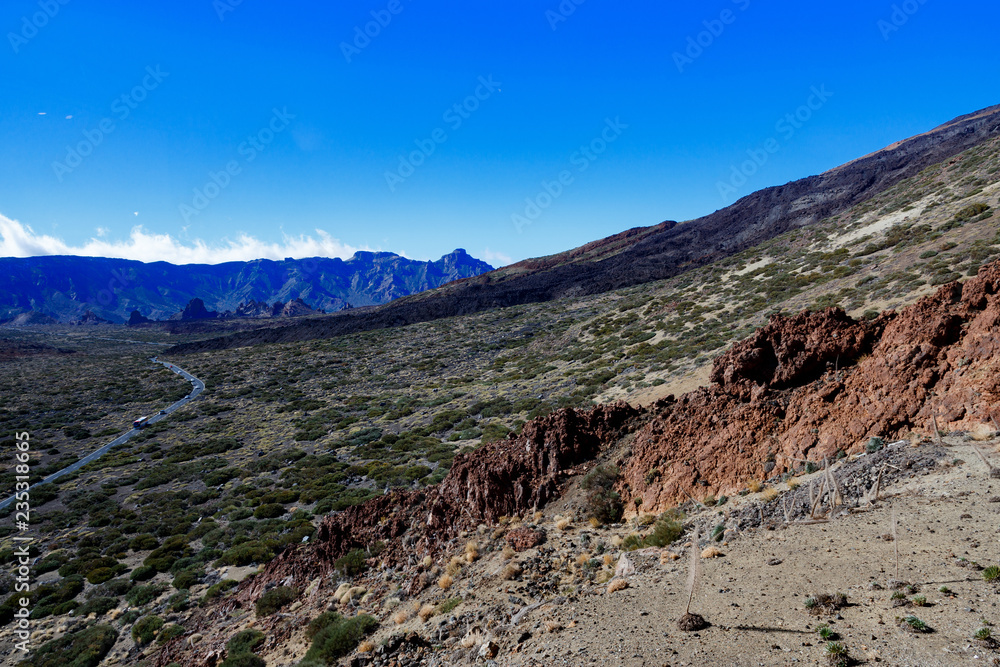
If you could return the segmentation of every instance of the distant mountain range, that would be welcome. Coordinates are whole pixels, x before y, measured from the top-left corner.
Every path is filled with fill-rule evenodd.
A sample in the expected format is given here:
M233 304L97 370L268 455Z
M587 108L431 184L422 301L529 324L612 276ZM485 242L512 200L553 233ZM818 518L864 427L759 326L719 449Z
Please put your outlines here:
M28 323L94 321L96 317L114 323L127 323L134 310L149 320L181 319L197 298L206 312L215 312L235 317L287 317L318 311L332 312L347 308L385 304L395 299L494 270L490 265L470 256L462 249L458 249L433 262L414 261L388 252L359 252L346 261L338 258L317 258L232 262L215 265L174 265L166 262L146 263L129 260L66 256L48 256L25 258L0 258L0 320Z

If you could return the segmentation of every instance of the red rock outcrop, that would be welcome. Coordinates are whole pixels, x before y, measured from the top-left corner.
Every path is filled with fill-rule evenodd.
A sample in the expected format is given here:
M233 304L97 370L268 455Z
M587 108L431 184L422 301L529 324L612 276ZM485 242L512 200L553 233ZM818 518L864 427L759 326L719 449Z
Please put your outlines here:
M456 456L449 473L439 485L420 491L390 493L325 518L311 544L282 553L270 563L262 574L247 582L232 599L246 604L256 600L275 580L302 587L315 577L331 572L335 560L351 550L384 542L385 550L378 558L404 564L411 556L437 553L444 543L462 531L482 523L494 523L502 515L520 515L555 498L567 469L598 456L602 446L614 440L640 412L623 401L587 410L564 409L527 423L521 435L489 444L473 452Z
M887 313L870 322L855 322L838 310L773 318L768 325L718 359L711 378L718 384L654 405L654 415L638 433L623 472L622 491L643 499L643 512L664 509L683 499L737 491L750 479L760 479L799 465L801 460L820 460L841 451L858 451L871 436L896 437L909 430L928 432L934 414L943 428L957 429L989 420L1000 399L1000 297L1000 262L982 268L977 276L964 284L952 283L898 313Z

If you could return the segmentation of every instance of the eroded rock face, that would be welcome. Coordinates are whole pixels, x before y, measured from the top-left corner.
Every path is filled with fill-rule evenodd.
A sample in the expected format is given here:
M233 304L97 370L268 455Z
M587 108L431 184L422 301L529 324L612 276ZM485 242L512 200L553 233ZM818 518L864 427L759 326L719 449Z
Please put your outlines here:
M750 479L761 479L800 465L801 460L817 461L841 451L858 451L871 436L895 437L906 431L929 432L934 414L943 428L956 429L987 421L1000 400L1000 297L1000 262L983 268L977 277L964 284L953 283L898 313L886 313L872 322L856 322L836 309L776 319L718 359L711 378L718 384L654 406L654 416L639 430L623 472L622 490L643 498L643 511L663 510L683 499L737 491ZM655 467L660 475L647 476Z
M857 322L839 308L830 308L821 312L806 312L790 317L773 316L768 324L747 339L736 344L715 362L711 379L730 392L749 397L756 385L778 389L802 385L819 378L827 371L849 366L863 354L868 354L891 316L883 316L872 322Z
M544 530L527 527L522 527L509 531L505 536L505 540L512 549L517 552L522 552L544 543L546 539L546 534Z
M521 435L485 445L477 451L457 456L448 475L439 485L418 492L392 492L325 518L310 545L282 553L268 565L263 574L244 584L233 599L247 605L262 595L268 582L292 578L292 585L303 587L309 580L332 571L334 561L349 551L383 542L386 550L377 558L393 563L407 564L413 557L436 553L444 542L479 523L494 523L501 516L522 515L556 497L567 469L596 457L604 444L614 441L641 412L624 402L584 410L564 409L526 424Z

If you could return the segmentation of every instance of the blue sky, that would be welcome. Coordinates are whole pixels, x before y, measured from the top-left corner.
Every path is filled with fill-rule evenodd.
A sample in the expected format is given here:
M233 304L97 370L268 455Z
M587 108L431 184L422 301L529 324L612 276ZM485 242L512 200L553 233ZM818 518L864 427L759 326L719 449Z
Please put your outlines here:
M995 3L932 0L899 2L765 3L758 0L717 0L679 8L658 2L428 2L424 0L350 0L338 3L187 0L159 4L92 0L7 0L0 11L0 143L0 255L91 254L182 262L316 255L348 256L356 249L386 250L431 260L459 246L497 265L560 251L636 226L703 216L763 187L817 173L966 113L998 103L996 31L1000 10ZM746 164L772 138L779 147L761 165Z

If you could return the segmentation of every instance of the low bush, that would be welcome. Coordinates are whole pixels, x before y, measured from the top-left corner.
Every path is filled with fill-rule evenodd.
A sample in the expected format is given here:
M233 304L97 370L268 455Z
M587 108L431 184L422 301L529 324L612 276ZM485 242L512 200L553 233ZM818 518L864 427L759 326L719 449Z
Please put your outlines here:
M367 568L366 555L363 550L357 549L349 552L342 557L337 559L334 564L336 569L345 576L352 577L364 572Z
M185 630L180 624L169 624L161 629L156 638L157 644L165 644L172 639L176 637L184 634Z
M118 637L118 632L108 625L93 625L88 627L70 632L57 639L45 643L31 654L29 658L18 664L23 667L97 667L115 644Z
M150 603L166 590L165 586L158 584L138 585L127 592L125 598L132 606L140 607Z
M201 602L203 605L213 599L220 596L226 591L237 586L239 583L231 579L227 579L213 585L208 589L203 597Z
M299 593L296 589L285 586L279 586L268 591L259 598L256 604L256 611L257 617L265 617L271 615L292 602L298 597Z
M148 644L153 641L157 633L164 625L164 620L158 616L150 615L140 619L132 626L131 635L137 645L142 646Z
M268 519L277 518L285 514L286 512L285 508L281 505L276 503L270 503L259 506L254 512L254 517L258 519Z
M226 646L229 654L233 655L241 653L250 653L264 643L265 637L264 633L255 629L249 628L239 632L228 641Z
M348 654L356 648L362 639L378 627L378 622L370 616L360 615L346 620L335 613L334 615L325 617L325 626L314 635L312 643L305 657L304 662L317 662L321 664L334 664L336 660Z

